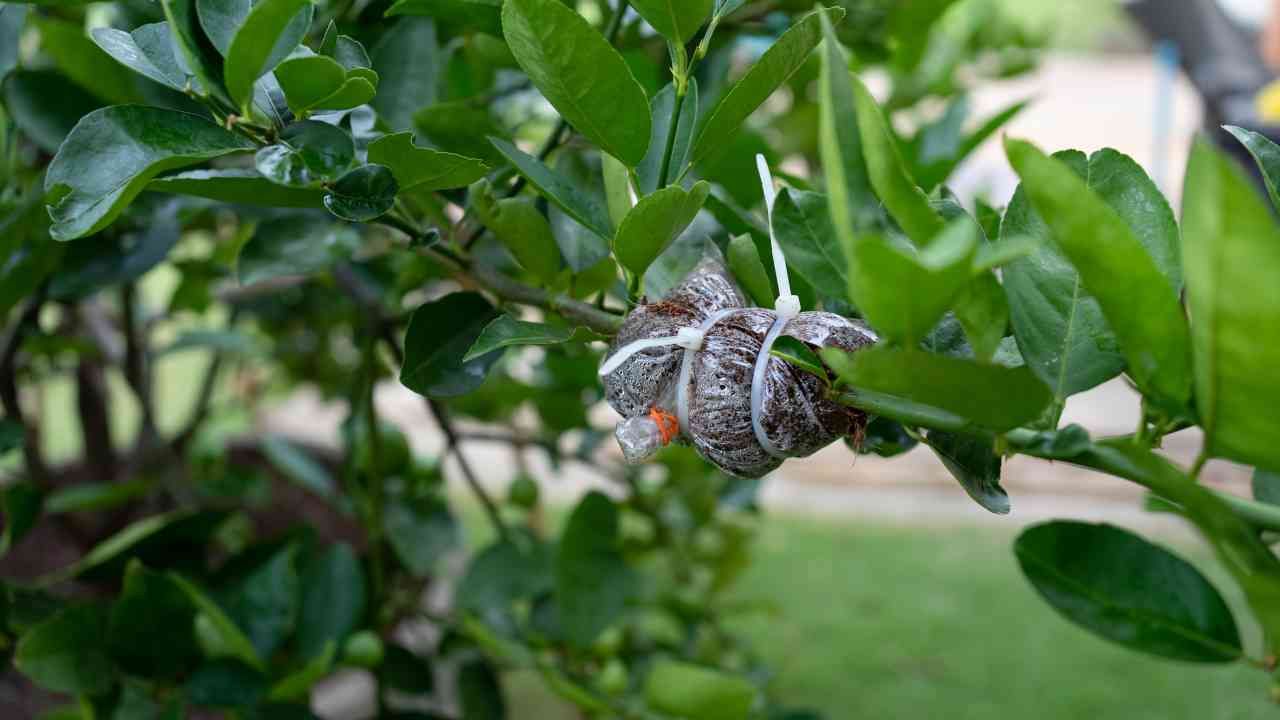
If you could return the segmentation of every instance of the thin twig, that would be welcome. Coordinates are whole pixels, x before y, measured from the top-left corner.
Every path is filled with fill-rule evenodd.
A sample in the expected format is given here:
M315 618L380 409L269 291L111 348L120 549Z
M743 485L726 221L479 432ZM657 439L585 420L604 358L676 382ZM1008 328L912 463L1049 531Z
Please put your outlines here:
M48 283L42 285L31 299L8 334L0 342L0 403L8 419L19 424L23 430L23 451L27 474L40 487L46 486L49 474L41 453L37 428L26 423L22 410L16 382L16 357L28 328L35 325L44 302Z
M134 393L140 406L142 423L141 429L143 437L149 442L155 439L157 433L150 376L147 366L145 337L140 333L137 324L137 300L136 285L131 282L121 286L121 329L125 340L124 377Z
M464 478L483 507L500 538L504 540L508 538L508 532L499 512L497 505L484 488L468 462L462 450L458 434L445 410L435 399L426 398L426 404L447 439L446 454L451 451L455 456L462 471Z
M209 414L213 396L221 369L225 361L225 353L214 349L212 359L206 368L192 413L183 429L176 434L170 445L177 452L181 452L194 436ZM227 321L227 329L234 327L240 310L233 306Z

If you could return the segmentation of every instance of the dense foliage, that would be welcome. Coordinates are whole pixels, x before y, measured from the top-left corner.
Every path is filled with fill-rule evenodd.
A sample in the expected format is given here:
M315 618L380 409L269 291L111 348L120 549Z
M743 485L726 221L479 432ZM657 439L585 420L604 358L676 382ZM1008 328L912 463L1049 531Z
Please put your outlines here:
M1203 144L1192 153L1181 230L1162 195L1132 160L1112 150L1050 155L1012 139L1005 151L1024 183L1007 209L964 208L944 185L955 166L1022 107L971 123L963 84L1027 69L1038 42L981 0L848 0L830 9L789 2L481 0L311 1L305 0L123 0L110 4L0 4L4 190L0 197L0 452L6 453L0 638L24 715L129 718L226 711L245 718L308 717L312 687L343 667L369 672L380 717L505 718L501 673L527 669L588 717L803 718L770 694L768 668L726 626L728 588L750 560L757 483L715 473L688 449L670 448L650 467L623 467L599 446L608 433L591 422L602 345L635 302L660 296L706 253L723 253L738 282L763 306L776 297L769 230L783 247L801 303L866 320L882 340L853 355L792 342L774 352L825 380L831 396L876 415L856 450L892 455L926 443L977 502L999 514L1011 506L999 482L1003 457L1016 453L1075 463L1142 484L1202 532L1247 597L1263 641L1246 643L1231 610L1201 573L1169 552L1117 528L1056 521L1027 530L1014 549L1035 589L1071 619L1119 643L1184 661L1273 663L1280 636L1280 566L1263 537L1280 527L1275 488L1280 314L1280 228L1240 171ZM1124 373L1143 395L1143 422L1131 437L1099 439L1059 421L1066 398ZM253 431L255 411L303 387L345 408L337 449ZM587 493L555 532L523 463L531 456L594 468L608 491ZM448 442L444 458L418 457L374 402L374 387L397 380L422 398ZM1194 482L1211 456L1258 465L1259 502L1224 496ZM479 549L467 553L445 471L464 481L486 522ZM1203 459L1188 471L1154 452L1163 436L1194 424L1206 432ZM515 460L506 498L492 497L496 468L474 468L467 447L482 441L510 445ZM754 155L788 171L774 212L762 222ZM1280 179L1280 149L1240 130L1268 177ZM881 80L879 103L860 78Z

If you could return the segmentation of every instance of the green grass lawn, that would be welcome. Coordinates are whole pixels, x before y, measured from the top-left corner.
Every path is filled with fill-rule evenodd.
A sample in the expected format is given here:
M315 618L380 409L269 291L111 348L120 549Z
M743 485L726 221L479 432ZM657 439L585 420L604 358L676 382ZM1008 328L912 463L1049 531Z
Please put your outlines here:
M777 605L778 613L753 615L733 621L776 672L773 689L785 704L820 710L828 720L899 718L1087 720L1238 720L1275 717L1279 712L1268 700L1268 680L1263 672L1244 666L1206 666L1168 662L1111 645L1066 622L1039 599L1020 574L1009 546L1018 529L1011 520L1009 528L906 528L856 522L842 523L791 516L766 518L758 544L758 559L733 593L736 599ZM507 698L519 719L568 720L576 716L557 706L528 674L508 677ZM1204 567L1222 589L1230 588L1195 543L1176 549Z

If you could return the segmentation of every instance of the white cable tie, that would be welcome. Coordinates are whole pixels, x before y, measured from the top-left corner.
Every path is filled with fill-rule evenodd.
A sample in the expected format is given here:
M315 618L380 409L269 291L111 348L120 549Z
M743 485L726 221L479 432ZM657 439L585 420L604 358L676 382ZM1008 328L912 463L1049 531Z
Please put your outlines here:
M739 310L736 307L718 311L705 320L698 328L682 328L681 333L687 330L698 334L698 342L696 348L686 345L681 361L676 392L676 411L678 424L681 431L687 433L689 428L688 411L688 386L691 379L692 367L694 355L701 350L702 342L706 334L718 321Z
M607 359L605 363L599 368L599 376L604 377L611 373L636 354L644 350L675 345L681 346L688 340L684 335L639 339L624 346Z
M780 297L792 296L785 257L775 234L772 223L772 216L776 195L773 179L767 162L763 154L757 154L756 159L766 206L766 221L768 225L777 286Z

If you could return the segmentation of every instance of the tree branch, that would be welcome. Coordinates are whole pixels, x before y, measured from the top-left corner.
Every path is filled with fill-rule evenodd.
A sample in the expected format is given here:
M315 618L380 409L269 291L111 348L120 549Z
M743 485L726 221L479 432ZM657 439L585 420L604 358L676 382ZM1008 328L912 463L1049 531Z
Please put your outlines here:
M452 450L462 471L464 478L483 507L500 538L504 540L508 538L508 532L496 504L481 484L462 451L458 434L444 408L434 399L426 398L427 406L441 428L447 440L446 453Z

